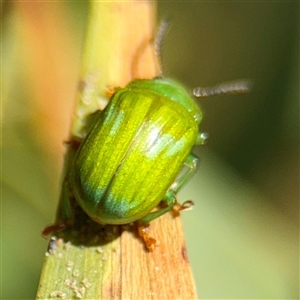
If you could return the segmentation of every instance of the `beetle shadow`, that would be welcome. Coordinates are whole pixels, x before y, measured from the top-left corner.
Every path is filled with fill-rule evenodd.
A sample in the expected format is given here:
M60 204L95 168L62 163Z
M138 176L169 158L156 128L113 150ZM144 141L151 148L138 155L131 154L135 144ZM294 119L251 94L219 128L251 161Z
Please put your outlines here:
M120 237L124 231L130 234L133 238L138 240L145 251L149 252L149 244L147 247L147 239L151 238L154 242L153 247L156 243L155 236L151 237L151 223L142 225L140 223L136 222L130 224L120 225L116 225L100 224L89 217L75 201L72 205L74 216L72 222L63 222L59 221L55 224L44 229L45 235L53 234L48 245L48 251L49 253L53 252L58 245L62 242L66 245L71 244L78 247L88 248L89 247L100 247L105 245ZM139 232L139 227L150 228L149 234L147 233L141 236ZM178 211L174 210L170 212L174 219L180 215ZM165 207L164 203L160 203L156 209L164 208Z
M100 247L107 244L120 237L124 231L131 233L133 237L141 240L138 234L137 226L131 226L130 224L122 225L116 225L100 224L89 217L76 203L73 207L74 219L70 222L59 221L55 224L45 228L43 232L47 235L52 235L52 236L48 245L48 252L53 251L60 242L67 244L71 244L78 247Z

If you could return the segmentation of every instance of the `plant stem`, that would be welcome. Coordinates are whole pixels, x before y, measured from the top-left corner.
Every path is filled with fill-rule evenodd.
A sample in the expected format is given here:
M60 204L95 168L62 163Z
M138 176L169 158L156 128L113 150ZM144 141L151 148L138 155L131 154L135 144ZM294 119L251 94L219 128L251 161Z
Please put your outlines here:
M71 229L51 238L45 260L36 299L62 298L68 299L196 299L196 294L190 266L188 262L180 218L167 214L151 222L150 233L159 242L159 246L152 252L147 251L138 237L135 226L102 226L88 219L82 212L78 217L79 221ZM85 124L87 116L97 110L103 108L109 89L125 85L134 78L152 78L160 73L158 62L155 55L152 40L154 35L155 5L152 1L110 2L100 2L92 1L87 38L83 60L82 72L71 136L77 138L82 138L85 134Z

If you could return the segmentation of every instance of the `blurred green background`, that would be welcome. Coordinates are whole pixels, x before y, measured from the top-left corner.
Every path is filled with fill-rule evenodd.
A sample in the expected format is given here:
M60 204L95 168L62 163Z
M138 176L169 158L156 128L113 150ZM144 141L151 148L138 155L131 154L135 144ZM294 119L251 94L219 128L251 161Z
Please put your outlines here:
M209 144L194 150L202 160L197 174L179 196L179 200L193 199L196 204L193 211L182 214L189 255L195 277L199 298L207 299L299 299L299 2L204 2L158 1L159 19L168 18L171 22L171 29L164 42L163 53L163 68L166 75L185 83L187 87L206 86L240 78L250 78L255 82L251 94L216 97L199 101L205 113L202 130L210 134ZM64 149L62 141L67 139L80 63L88 6L87 2L38 2L2 2L2 104L2 160L1 243L2 259L1 263L2 299L33 299L35 295L47 242L40 237L41 228L53 221L59 189L60 171Z

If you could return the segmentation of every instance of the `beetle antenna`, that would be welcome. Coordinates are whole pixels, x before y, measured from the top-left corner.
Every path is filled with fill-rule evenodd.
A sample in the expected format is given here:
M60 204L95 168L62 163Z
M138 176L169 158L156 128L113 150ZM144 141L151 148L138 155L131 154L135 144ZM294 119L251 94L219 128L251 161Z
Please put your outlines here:
M223 83L212 87L200 87L194 88L193 93L194 96L199 97L206 97L224 94L232 94L245 93L249 92L252 88L253 84L250 80L246 80L242 79L243 80L239 80L228 82Z
M163 43L166 35L169 31L170 27L170 23L168 19L163 19L160 24L158 28L154 42L155 53L158 59L159 64L160 68L160 72L159 76L161 77L163 76L163 72L161 67L162 65L162 53Z

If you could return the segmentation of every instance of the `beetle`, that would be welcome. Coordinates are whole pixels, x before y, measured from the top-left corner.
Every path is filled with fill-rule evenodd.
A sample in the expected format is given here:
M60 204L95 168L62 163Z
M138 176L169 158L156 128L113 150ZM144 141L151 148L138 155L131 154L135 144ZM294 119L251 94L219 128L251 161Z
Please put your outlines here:
M181 84L171 79L160 76L153 79L135 79L125 87L116 89L105 109L93 116L96 120L77 151L74 159L69 160L63 185L57 223L44 229L42 234L46 236L54 231L60 231L72 224L74 217L74 206L72 202L73 197L85 213L97 223L121 225L138 221L138 232L145 242L148 249L153 251L156 241L149 236L147 227L142 225L148 223L173 209L177 213L192 207L193 202L189 200L180 205L176 199L176 194L189 180L196 171L199 159L192 153L193 146L204 144L208 138L207 134L199 131L199 126L202 120L202 111L191 96ZM197 97L203 97L225 93L248 92L250 88L249 81L237 81L208 88L195 88L192 94ZM158 31L154 46L158 61L161 57L160 52L164 35L168 28L168 21L163 21ZM166 205L162 208L153 211L161 201ZM73 140L69 144L77 144L77 140ZM88 128L91 124L85 124Z
M126 87L117 89L111 98L107 107L101 112L76 155L69 180L71 188L77 202L90 218L99 223L106 224L125 224L137 221L141 224L147 224L156 218L174 209L177 212L188 209L194 204L190 201L186 201L182 205L176 202L176 194L189 180L197 169L198 159L191 151L193 146L204 144L207 139L207 134L198 130L203 116L201 109L180 83L168 78L159 77L154 79L138 79L131 82ZM246 92L250 89L250 81L235 81L231 83L226 83L210 88L195 88L193 94L198 97L203 97L225 93ZM139 233L149 250L154 250L156 241L149 236L147 227L139 226ZM161 202L165 203L165 207L152 211Z
M173 209L176 213L188 209L193 205L193 201L187 201L182 204L177 203L176 194L189 180L197 169L199 159L191 152L193 145L200 145L206 142L208 135L198 130L203 116L202 110L181 84L169 78L158 77L154 79L135 79L125 87L116 89L105 109L97 114L93 125L77 151L65 178L62 196L62 205L59 212L59 222L44 229L43 236L48 236L51 232L64 230L72 221L74 210L70 198L70 192L84 212L97 223L118 225L131 223L136 221L139 223L138 232L149 250L153 250L157 242L149 235L147 226L142 225L148 223ZM249 92L251 86L251 82L243 80L226 83L209 88L196 88L192 91L195 97L204 97L220 94ZM165 207L152 211L161 202L165 203Z
M154 219L171 210L176 202L176 194L195 172L199 159L191 153L192 147L197 144L203 144L206 137L197 129L202 119L202 111L192 98L180 84L170 79L164 78L157 78L149 80L134 80L125 87L117 90L112 97L108 105L101 114L77 152L70 177L70 184L76 200L89 217L99 223L110 224L125 224L137 221L148 223ZM163 200L166 206L154 212L151 211ZM184 165L186 170L178 176Z

